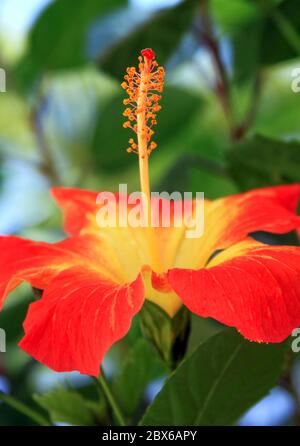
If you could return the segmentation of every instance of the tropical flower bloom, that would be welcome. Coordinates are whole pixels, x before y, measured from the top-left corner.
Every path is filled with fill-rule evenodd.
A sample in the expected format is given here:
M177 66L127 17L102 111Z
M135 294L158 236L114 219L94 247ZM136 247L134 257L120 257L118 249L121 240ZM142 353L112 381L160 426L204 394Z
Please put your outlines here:
M140 310L146 298L158 305L172 318L183 304L192 312L203 317L211 317L229 326L235 327L245 337L256 342L282 342L300 323L300 248L289 246L269 246L251 239L252 232L263 231L280 234L288 232L300 226L300 218L295 213L300 194L300 185L292 185L260 189L211 201L206 199L204 208L205 220L204 234L197 238L185 238L185 224L180 227L105 227L98 227L96 216L99 209L96 192L77 189L55 188L51 192L64 214L64 227L69 238L53 244L28 240L15 236L0 237L0 303L2 307L10 291L24 281L43 291L42 297L30 305L24 325L25 334L19 345L27 353L56 371L78 370L82 373L98 376L101 360L110 347L128 332L132 319ZM137 154L140 168L141 190L151 204L148 174L148 158L155 145L151 140L163 84L164 71L154 60L154 53L148 49L143 51L139 63L139 69L129 68L123 86L130 97L124 101L128 107L124 113L127 119L125 126L132 129L137 139L130 139L129 151ZM117 204L121 198L116 195Z

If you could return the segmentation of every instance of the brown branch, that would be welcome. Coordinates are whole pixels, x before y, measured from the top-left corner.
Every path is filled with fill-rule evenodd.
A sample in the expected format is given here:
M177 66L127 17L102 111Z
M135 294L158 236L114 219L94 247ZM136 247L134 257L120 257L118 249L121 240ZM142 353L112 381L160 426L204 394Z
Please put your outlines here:
M200 5L199 5L201 21L200 26L195 27L195 32L200 42L205 45L212 59L216 77L216 82L213 89L220 102L222 108L227 122L230 138L233 141L237 141L243 138L254 123L257 112L261 89L261 77L260 73L257 73L254 83L253 90L253 94L249 108L244 118L241 123L236 123L234 113L232 102L230 84L225 66L222 59L218 40L214 32L209 6L209 0L200 0Z
M211 19L209 8L209 2L206 0L200 0L200 14L201 20L200 27L196 29L197 35L202 44L204 44L208 50L211 56L215 71L217 80L214 86L214 92L219 99L228 125L230 136L233 140L235 135L233 113L229 82L226 70L222 60L221 54L218 42L215 36Z
M39 170L46 176L52 185L56 185L60 184L60 176L56 168L56 167L51 150L45 137L43 125L43 117L47 104L47 98L43 96L40 96L38 103L33 109L30 117L31 121L31 125L35 135L36 136L37 146L41 156L42 160L39 166Z
M235 140L239 140L243 138L247 133L254 123L256 118L259 105L260 96L261 94L262 78L261 73L258 72L255 78L253 88L253 93L251 98L251 102L248 110L243 121L238 125L236 126L235 133Z

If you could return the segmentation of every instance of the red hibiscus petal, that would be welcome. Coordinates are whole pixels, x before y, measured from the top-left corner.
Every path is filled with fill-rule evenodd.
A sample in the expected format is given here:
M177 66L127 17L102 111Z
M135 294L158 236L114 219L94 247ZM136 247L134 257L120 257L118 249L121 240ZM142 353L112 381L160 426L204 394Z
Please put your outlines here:
M140 274L134 282L129 284L119 285L101 277L97 271L74 267L60 273L45 290L42 299L31 304L27 317L24 324L25 334L19 345L24 350L29 354L52 369L60 372L76 370L84 374L95 376L99 375L99 366L108 349L128 332L133 317L140 309L144 300L144 286Z
M106 277L112 277L120 281L124 280L120 265L108 250L103 249L101 242L98 238L89 235L87 236L73 237L54 244L33 241L14 236L0 236L0 248L1 252L0 261L0 311L6 298L10 292L23 281L27 281L33 286L37 288L44 289L49 283L53 277L63 270L76 265L85 265L89 263L99 270Z
M228 246L231 241L235 242L244 238L247 234L257 231L264 231L282 234L291 231L299 226L300 217L295 214L300 196L300 184L280 186L256 189L250 191L246 193L228 197L224 199L225 208L227 207L228 216L230 216L230 207L232 207L232 213L238 212L235 219L233 218L230 226L226 228L223 235L224 245Z
M2 306L9 292L24 280L36 287L44 290L42 299L31 305L24 325L25 336L20 345L27 352L48 366L59 371L78 370L83 373L97 375L99 371L99 364L108 348L116 341L127 333L132 318L142 305L144 298L144 286L140 275L132 282L127 280L119 263L111 251L106 249L98 237L90 235L76 236L55 244L36 242L12 236L0 238L0 247L2 254L0 258L0 302Z
M66 232L71 235L78 235L83 228L88 227L94 227L96 224L96 215L98 208L96 202L98 193L96 192L74 188L53 188L51 192L59 207L63 210L64 216L64 228Z
M174 269L169 271L169 279L172 286L183 302L191 311L200 316L214 318L227 325L236 327L246 338L259 342L281 342L291 334L292 330L300 325L300 247L281 247L267 246L248 239L222 252L211 261L208 268L198 270L184 269Z
M0 243L1 254L0 259L0 310L9 292L24 280L30 282L34 287L43 288L49 281L56 274L60 271L60 264L63 262L65 266L72 263L74 254L64 248L64 244L49 244L41 242L36 242L13 236L0 236Z
M205 205L204 220L204 234L197 238L183 238L182 242L177 254L176 259L175 266L185 268L200 268L204 266L212 254L217 250L226 248L245 239L249 234L259 231L264 231L274 233L285 233L293 230L300 226L300 216L295 215L295 210L296 206L299 201L300 191L300 185L281 186L256 189L242 194L234 195L208 202Z
M296 212L299 201L300 195L300 184L293 184L291 185L284 185L273 187L269 187L253 189L250 193L249 191L248 194L264 196L267 198L272 198L276 200L280 205L284 207L288 210L294 213Z

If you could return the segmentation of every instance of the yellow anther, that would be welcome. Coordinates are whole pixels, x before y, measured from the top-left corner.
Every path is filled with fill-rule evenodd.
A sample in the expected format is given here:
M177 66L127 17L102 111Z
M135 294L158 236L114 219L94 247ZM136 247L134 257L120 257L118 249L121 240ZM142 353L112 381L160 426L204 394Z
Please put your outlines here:
M124 105L130 106L122 113L129 120L124 124L125 128L130 128L136 132L139 141L136 145L133 139L129 140L131 147L130 152L137 153L144 158L146 153L148 156L157 145L150 143L153 132L152 127L157 124L156 113L162 108L158 103L161 98L160 94L155 93L155 89L159 93L163 90L164 74L164 69L158 65L154 58L154 53L151 49L147 49L142 52L143 57L139 55L139 72L133 67L128 67L126 71L125 80L121 85L126 91L129 97L123 100ZM131 125L132 121L137 121L137 124Z

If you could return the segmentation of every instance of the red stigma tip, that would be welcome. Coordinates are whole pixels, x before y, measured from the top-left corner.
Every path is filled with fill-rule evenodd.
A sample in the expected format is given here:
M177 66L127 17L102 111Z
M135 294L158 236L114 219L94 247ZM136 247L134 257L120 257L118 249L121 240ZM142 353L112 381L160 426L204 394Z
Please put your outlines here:
M151 61L155 58L155 54L153 50L149 48L146 48L141 51L142 56L146 58L150 61Z

